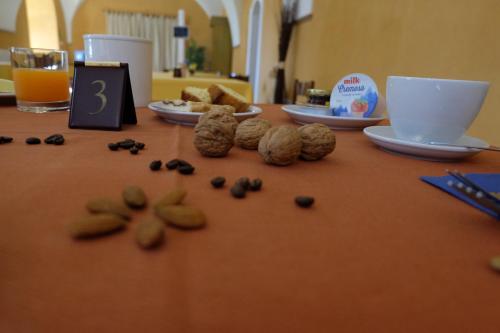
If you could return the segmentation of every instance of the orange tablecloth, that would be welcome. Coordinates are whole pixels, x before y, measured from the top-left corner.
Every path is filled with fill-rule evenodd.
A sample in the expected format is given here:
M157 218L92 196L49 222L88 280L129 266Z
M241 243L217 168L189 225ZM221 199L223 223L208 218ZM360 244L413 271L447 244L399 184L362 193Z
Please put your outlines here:
M0 205L1 221L0 242L0 332L431 332L495 332L500 325L500 276L488 268L489 257L500 254L500 231L498 221L418 180L420 175L442 175L445 168L457 168L464 172L500 172L500 154L485 152L467 161L449 164L420 161L389 154L380 150L359 132L337 132L338 146L334 153L321 162L299 162L289 167L266 166L256 152L234 148L227 158L213 159L201 157L192 145L193 128L170 125L162 122L146 109L138 110L139 125L118 132L68 130L68 113L32 114L19 112L12 108L0 108L0 135L12 135L16 142L0 146ZM208 227L202 231L185 232L168 228L166 244L155 251L145 252L134 245L133 232L136 222L149 213L138 212L126 231L112 236L88 241L73 241L64 229L70 219L85 213L84 204L88 198L98 196L120 197L121 188L129 184L141 185L152 200L178 184L188 189L187 202L203 209L208 217ZM216 175L224 175L231 185L239 176L260 177L265 181L262 193L249 193L245 200L232 199L227 189L213 190L208 181ZM197 167L194 175L184 176L165 170L153 172L147 167L152 159L168 160L176 157L186 159ZM110 152L105 145L128 137L145 142L148 148L135 157L126 151ZM62 146L27 146L23 140L29 136L44 137L54 133L63 133L68 141ZM277 124L292 124L277 106L265 106L263 116ZM293 198L298 194L314 195L317 201L313 209L302 209L294 205Z

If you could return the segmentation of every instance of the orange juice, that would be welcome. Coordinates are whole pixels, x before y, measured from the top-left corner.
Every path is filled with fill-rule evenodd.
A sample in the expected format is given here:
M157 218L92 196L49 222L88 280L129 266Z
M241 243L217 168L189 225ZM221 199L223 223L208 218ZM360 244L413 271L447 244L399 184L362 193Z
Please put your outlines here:
M67 71L61 70L32 69L28 68L13 68L12 74L15 85L16 98L21 101L40 102L46 102L69 101L69 76Z

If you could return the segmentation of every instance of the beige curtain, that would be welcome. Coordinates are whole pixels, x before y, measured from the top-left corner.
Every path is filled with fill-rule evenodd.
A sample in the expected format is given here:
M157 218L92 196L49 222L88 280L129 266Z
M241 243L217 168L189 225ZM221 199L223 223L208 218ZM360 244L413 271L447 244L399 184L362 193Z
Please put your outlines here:
M160 16L137 13L116 12L106 11L107 34L122 35L145 38L152 41L153 55L153 71L162 71L165 69L174 69L177 63L176 58L177 51L174 35L174 27L177 21L175 17Z

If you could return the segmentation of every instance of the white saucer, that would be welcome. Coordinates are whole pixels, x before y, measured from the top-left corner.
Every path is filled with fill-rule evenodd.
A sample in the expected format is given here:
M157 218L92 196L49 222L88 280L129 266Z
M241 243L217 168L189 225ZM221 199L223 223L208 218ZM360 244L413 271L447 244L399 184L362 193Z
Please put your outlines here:
M385 117L369 118L343 117L336 116L332 116L332 112L331 109L320 107L317 108L313 107L298 105L283 105L282 110L287 113L292 120L299 124L320 123L324 124L333 129L347 130L360 129L377 124Z
M458 147L434 145L403 140L396 138L395 134L391 126L372 126L364 129L364 134L373 142L378 145L384 150L395 153L406 155L414 158L435 161L451 161L461 159L472 156L482 151L477 149ZM454 144L488 148L490 146L480 139L464 135Z
M199 117L204 113L184 111L179 111L174 109L170 109L168 105L164 104L161 100L157 102L153 102L148 105L148 107L165 121L169 123L190 126L194 126L197 124ZM247 112L242 112L233 114L238 122L240 122L246 119L255 117L263 112L261 108L251 105Z

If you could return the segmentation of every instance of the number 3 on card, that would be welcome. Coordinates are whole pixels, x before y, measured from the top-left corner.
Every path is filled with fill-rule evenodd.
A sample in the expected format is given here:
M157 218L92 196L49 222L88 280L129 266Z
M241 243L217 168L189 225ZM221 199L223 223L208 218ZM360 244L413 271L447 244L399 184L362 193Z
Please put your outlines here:
M98 114L103 111L107 103L107 97L103 93L106 88L106 84L104 80L95 80L91 82L92 85L96 84L100 84L101 85L101 89L93 96L95 96L99 97L101 101L101 105L97 112L89 112L89 115L94 115Z

